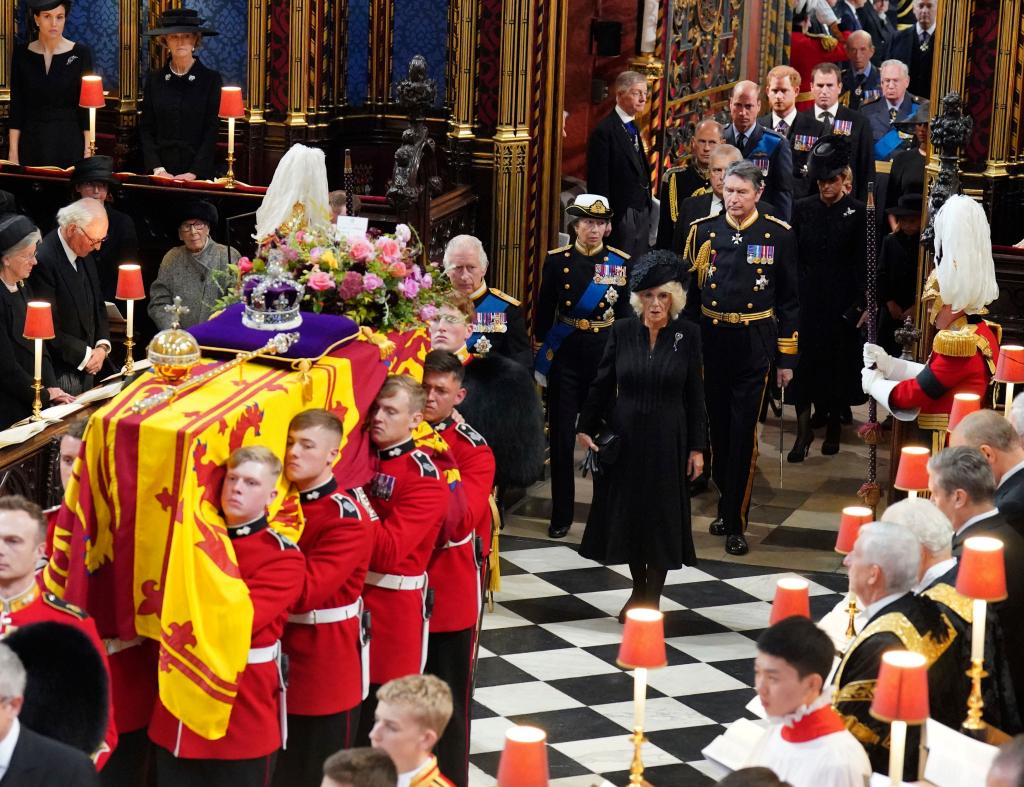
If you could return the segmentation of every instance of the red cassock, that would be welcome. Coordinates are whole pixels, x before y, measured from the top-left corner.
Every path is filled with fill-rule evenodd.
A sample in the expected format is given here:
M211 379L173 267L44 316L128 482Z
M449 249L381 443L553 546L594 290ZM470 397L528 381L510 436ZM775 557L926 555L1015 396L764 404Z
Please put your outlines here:
M266 756L281 748L280 681L278 664L271 660L247 665L240 677L238 693L230 715L226 736L216 740L206 740L186 727L157 700L149 730L150 740L181 758L232 760ZM248 588L254 610L251 649L272 648L280 640L288 613L302 591L305 579L305 560L296 545L270 528L265 517L243 527L229 529L240 573Z
M483 437L466 423L456 424L451 417L436 424L435 429L445 440L459 471L464 503L464 511L460 525L447 542L436 550L428 566L429 585L435 590L433 613L430 622L430 632L460 631L475 626L479 615L480 591L480 574L476 559L474 539L477 535L486 543L491 537L491 510L489 498L494 483L495 465L493 454Z
M110 668L104 644L98 633L94 621L83 610L48 593L42 592L34 582L26 591L2 603L3 611L0 615L0 638L17 628L40 622L55 622L69 625L85 633L96 647L109 674ZM102 768L116 747L118 735L115 719L115 707L112 694L108 694L110 709L108 726L103 745L96 759L97 770Z
M362 606L361 599L365 578L369 565L377 516L361 487L339 493L335 479L331 478L325 485L300 494L305 525L298 544L306 560L305 586L284 629L283 648L289 659L288 713L313 716L335 714L356 707L363 699L360 626Z
M370 682L381 685L391 679L420 672L425 657L424 624L425 574L448 506L449 489L428 453L417 448L411 438L400 445L378 451L379 467L368 491L373 506L381 520L375 530L370 569L363 595L366 607L371 613L372 632Z
M956 393L975 393L984 397L998 357L998 342L989 325L983 321L968 327L973 328L973 343L963 341L961 331L939 331L936 335L931 353L924 367L915 378L903 381L894 387L889 396L889 404L895 409L908 410L920 408L921 414L948 414L952 408L953 398Z
M802 111L812 107L815 103L809 96L812 71L817 64L824 62L840 63L848 60L844 44L846 32L843 40L838 40L835 46L827 51L823 45L824 37L817 35L808 35L794 30L791 39L791 52L790 65L798 71L801 77L800 92L797 98L796 107Z

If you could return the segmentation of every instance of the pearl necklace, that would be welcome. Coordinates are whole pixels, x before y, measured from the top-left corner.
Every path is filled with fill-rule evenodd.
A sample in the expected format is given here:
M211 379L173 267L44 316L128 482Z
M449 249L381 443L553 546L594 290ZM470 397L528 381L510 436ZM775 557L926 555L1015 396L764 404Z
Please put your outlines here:
M177 71L174 67L172 62L171 64L169 61L168 65L170 69L173 74L179 77L183 77L188 73L192 66L191 65L182 72Z

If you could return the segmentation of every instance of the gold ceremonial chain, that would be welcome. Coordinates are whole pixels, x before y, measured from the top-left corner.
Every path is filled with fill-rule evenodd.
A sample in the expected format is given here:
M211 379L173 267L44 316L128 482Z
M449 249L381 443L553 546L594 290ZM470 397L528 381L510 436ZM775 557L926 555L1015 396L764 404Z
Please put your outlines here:
M281 354L288 350L299 338L298 332L276 334L262 347L255 350L239 353L232 359L196 377L190 379L187 384L168 388L157 394L144 398L132 406L132 412L136 414L142 413L158 405L176 398L182 391L189 390L205 383L236 367L258 356Z

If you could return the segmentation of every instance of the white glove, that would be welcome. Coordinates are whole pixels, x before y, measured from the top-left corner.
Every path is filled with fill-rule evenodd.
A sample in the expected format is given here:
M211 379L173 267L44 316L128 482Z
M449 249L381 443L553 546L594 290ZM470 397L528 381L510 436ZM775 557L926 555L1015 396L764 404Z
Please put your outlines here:
M827 27L838 20L833 10L826 0L796 0L795 7L796 13L805 10L809 13L813 13L819 22Z
M884 376L880 370L865 368L862 371L862 389L865 394L871 394L872 386L877 382L884 379Z
M892 372L894 359L881 346L870 343L865 343L863 347L863 359L866 369L874 364L884 377L889 378Z

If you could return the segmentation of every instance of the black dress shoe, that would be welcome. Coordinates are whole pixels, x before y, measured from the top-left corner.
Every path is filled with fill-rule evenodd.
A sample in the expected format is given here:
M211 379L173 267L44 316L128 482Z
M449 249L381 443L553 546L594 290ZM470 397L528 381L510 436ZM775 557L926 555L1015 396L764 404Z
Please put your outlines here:
M744 555L750 550L744 535L739 535L729 535L726 540L726 551L732 555Z
M710 524L709 529L709 534L716 536L722 536L726 535L726 527L722 518L717 516Z
M841 426L839 420L833 420L828 423L825 438L822 445L822 454L827 455L834 455L838 453L840 449L841 433Z
M565 537L570 530L571 524L561 525L552 524L549 525L548 532L549 537L553 539L560 539Z

